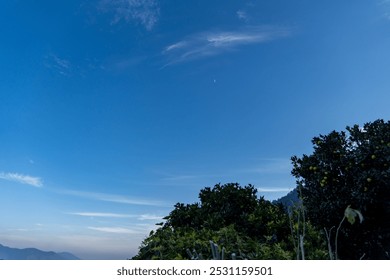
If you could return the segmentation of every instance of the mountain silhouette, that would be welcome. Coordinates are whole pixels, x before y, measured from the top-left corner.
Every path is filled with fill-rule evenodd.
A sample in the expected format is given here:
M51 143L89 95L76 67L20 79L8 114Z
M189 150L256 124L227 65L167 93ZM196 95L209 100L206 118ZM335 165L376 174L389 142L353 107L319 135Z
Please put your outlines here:
M287 209L295 204L300 202L300 200L298 196L298 192L296 188L295 188L286 195L278 199L273 201L274 204L280 203L284 205Z
M79 260L79 258L70 253L64 252L58 253L50 251L44 251L34 248L30 248L20 249L7 247L0 244L0 259L7 260Z

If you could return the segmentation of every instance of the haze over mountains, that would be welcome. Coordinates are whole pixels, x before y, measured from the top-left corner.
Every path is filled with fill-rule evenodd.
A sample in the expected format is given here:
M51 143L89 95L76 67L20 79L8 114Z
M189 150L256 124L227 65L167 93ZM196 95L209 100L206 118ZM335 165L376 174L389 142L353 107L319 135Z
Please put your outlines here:
M58 253L50 251L49 252L40 250L35 248L30 248L20 249L7 247L0 244L0 259L7 260L79 260L79 258L70 253L64 252Z
M59 252L61 253L50 251L43 251L36 248L27 248L21 249L8 247L0 244L0 260L81 260L76 256L67 252ZM291 206L295 203L299 201L299 200L296 188L286 195L276 200L272 201L274 203L281 203L287 207Z

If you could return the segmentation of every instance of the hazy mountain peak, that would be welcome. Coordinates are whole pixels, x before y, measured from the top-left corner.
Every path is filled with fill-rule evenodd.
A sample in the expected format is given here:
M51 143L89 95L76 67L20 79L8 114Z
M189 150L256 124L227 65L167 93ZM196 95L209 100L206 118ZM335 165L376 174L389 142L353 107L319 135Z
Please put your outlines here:
M52 251L44 251L34 248L27 248L21 249L4 246L0 243L0 259L9 260L78 260L79 258L70 253L66 252L57 253Z

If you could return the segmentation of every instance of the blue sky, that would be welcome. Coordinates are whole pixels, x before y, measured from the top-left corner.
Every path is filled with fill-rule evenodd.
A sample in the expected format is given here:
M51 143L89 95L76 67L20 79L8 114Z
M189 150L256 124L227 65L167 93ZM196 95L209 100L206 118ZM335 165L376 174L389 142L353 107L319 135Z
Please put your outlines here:
M0 210L3 214L0 223L0 244L17 247L37 247L44 250L69 251L86 259L124 259L135 254L141 241L171 209L176 202L192 203L196 201L200 189L217 183L238 182L242 185L253 183L266 198L274 199L287 193L294 185L289 157L311 152L311 137L342 129L347 125L360 124L380 118L389 119L390 95L390 1L280 1L205 0L189 1L168 0L24 1L13 0L0 3Z

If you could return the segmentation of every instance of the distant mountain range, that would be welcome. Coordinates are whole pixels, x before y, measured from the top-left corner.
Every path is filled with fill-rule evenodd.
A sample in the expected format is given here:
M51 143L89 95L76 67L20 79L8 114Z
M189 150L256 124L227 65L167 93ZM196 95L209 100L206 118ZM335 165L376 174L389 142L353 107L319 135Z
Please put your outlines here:
M44 251L34 248L30 248L20 249L7 247L0 244L0 259L5 260L79 260L79 258L70 253L65 252L59 253L54 252L50 251L48 252Z
M299 200L297 189L295 188L285 196L282 197L278 199L273 201L274 204L281 203L287 208L300 201L300 198Z

